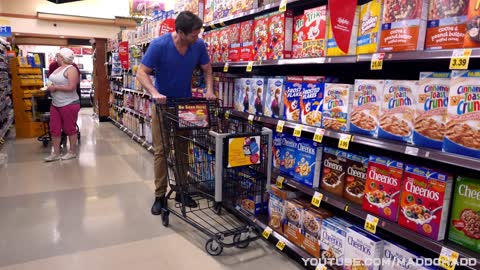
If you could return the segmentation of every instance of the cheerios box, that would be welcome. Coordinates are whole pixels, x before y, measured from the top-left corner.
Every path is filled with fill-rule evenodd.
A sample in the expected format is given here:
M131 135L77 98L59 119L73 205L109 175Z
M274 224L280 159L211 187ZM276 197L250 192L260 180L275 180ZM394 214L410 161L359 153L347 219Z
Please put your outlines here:
M384 85L385 85L384 80L369 80L357 79L354 86L352 107L350 123L350 132L377 137L378 135L378 122L383 95Z
M363 201L365 185L367 169L368 167L368 157L363 156L351 153L347 153L346 171L345 182L344 186L343 197L350 201L355 203L361 205Z
M302 93L303 87L303 77L299 76L287 76L285 83L285 90L283 99L284 107L284 119L290 121L295 122L299 122L301 113L300 102L300 98Z
M347 229L347 238L345 250L345 258L344 256L345 264L344 269L347 270L357 269L358 267L362 267L362 269L375 270L380 269L380 265L369 265L365 266L366 259L372 261L376 259L381 258L384 246L384 243L382 239L366 231L359 227L355 226L352 226Z
M265 90L265 99L263 112L264 116L279 119L282 117L284 108L283 104L284 82L284 78L269 78L267 82L267 86Z
M269 204L268 208L269 218L269 226L276 231L283 233L282 229L282 225L285 219L285 209L286 201L295 198L299 195L298 191L292 191L285 189L280 189L274 185L271 185L271 190L269 194Z
M448 103L446 132L443 144L443 150L447 152L479 158L480 158L480 70L473 70L469 71L452 71Z
M404 166L404 163L387 158L370 155L367 172L367 177L365 185L365 196L363 200L362 208L367 211L377 216L385 218L393 221L397 221L400 202L400 194L402 186Z
M425 45L426 49L448 49L461 48L463 47L466 30L466 25L468 9L468 1L448 0L431 0L429 6L426 39Z
M268 59L270 60L287 59L292 58L293 28L294 19L292 10L288 10L284 12L277 12L270 14L269 25L269 42Z
M321 188L336 195L341 196L343 195L344 186L345 182L345 176L347 167L347 152L337 149L328 147L324 147L323 161L323 165L321 181Z
M383 138L411 143L413 135L413 123L415 108L415 101L414 94L417 90L418 85L418 81L400 80L386 80L383 93L383 97L379 122L379 130L378 137Z
M390 241L384 240L383 254L381 257L383 263L382 270L416 270L423 269L422 266L416 264L416 259L420 257L416 252L405 247L401 245Z
M422 167L406 165L404 173L404 177L401 195L400 208L398 223L402 226L426 236L434 240L443 240L444 238L447 225L453 178L452 176L438 171Z
M414 123L413 142L415 145L437 149L441 149L442 147L445 133L445 121L447 112L450 83L450 72L421 72L420 75L419 86L414 93L414 97L416 102Z
M334 268L335 269L342 269L342 266L339 266L344 259L345 250L347 242L347 229L348 227L337 219L333 218L328 218L322 220L321 240L320 238L321 251L320 258L326 260L326 265Z
M328 83L325 84L324 99L324 103L322 117L322 123L323 127L337 131L348 131L349 127L350 116L350 112L352 107L353 99L353 85L347 84Z
M252 85L250 93L249 102L249 108L248 112L252 114L259 115L263 115L263 112L265 96L266 78L252 78L251 80L252 82L251 86Z
M280 172L284 175L288 176L293 177L295 168L296 165L299 161L296 154L298 142L297 143L296 137L287 134L283 134L281 139L280 160Z
M332 214L328 211L324 209L320 208L312 208L305 209L303 213L302 226L302 233L304 237L300 245L305 251L316 258L319 258L321 250L320 244L321 232L322 224L324 219L332 217Z
M303 76L303 88L300 100L301 113L301 117L300 121L301 123L313 126L321 127L322 121L323 99L325 83L325 77L321 76Z
M321 169L321 165L323 150L322 146L318 143L310 139L294 137L296 144L296 152L295 150L296 161L294 165L294 169L292 175L294 179L302 184L312 188L316 188L319 186L319 182Z
M448 239L465 247L476 252L480 252L480 179L476 179L460 176L456 180L456 182L453 197L453 202L450 220Z

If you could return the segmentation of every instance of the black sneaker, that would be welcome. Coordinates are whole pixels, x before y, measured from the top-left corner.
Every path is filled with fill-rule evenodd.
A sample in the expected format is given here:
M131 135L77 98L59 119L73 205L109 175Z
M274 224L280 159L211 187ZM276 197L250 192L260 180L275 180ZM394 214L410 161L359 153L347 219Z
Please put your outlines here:
M187 195L184 195L185 205L186 206L191 208L195 208L198 207L197 203L193 200L191 196ZM180 194L177 193L175 197L175 201L179 203L182 203Z
M164 204L165 198L164 196L160 197L155 197L155 200L152 206L151 211L152 215L160 215L163 208L164 208Z

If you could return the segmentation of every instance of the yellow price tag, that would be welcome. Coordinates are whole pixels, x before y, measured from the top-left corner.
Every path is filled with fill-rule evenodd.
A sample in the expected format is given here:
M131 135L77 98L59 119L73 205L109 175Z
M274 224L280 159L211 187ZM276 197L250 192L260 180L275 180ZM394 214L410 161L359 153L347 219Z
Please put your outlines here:
M300 137L301 135L301 134L303 127L302 125L298 124L299 125L295 125L297 126L295 127L293 135L296 137Z
M249 115L248 118L248 122L251 124L253 124L254 116L255 115Z
M368 231L374 234L376 233L376 230L379 220L378 218L369 214L368 213L365 223L364 228Z
M213 29L215 29L216 28L214 23L211 23L210 27Z
M226 111L225 114L225 119L229 119L230 111Z
M271 234L273 230L269 227L266 227L263 232L262 235L265 239L268 239Z
M352 137L351 135L347 134L341 134L338 146L338 148L346 150L350 149L349 148L349 143Z
M450 64L449 69L454 70L464 70L468 69L469 61L471 54L472 50L470 49L457 49L453 51L451 61L450 59Z
M348 212L349 206L347 203L344 208L344 211L347 212Z
M224 66L224 67L223 71L226 72L228 72L229 67L229 63L227 61Z
M252 72L254 62L253 61L249 61L247 66L246 69L247 72Z
M287 9L287 3L288 1L287 0L283 0L280 2L279 11L280 12L285 12Z
M315 269L316 270L327 270L327 267L324 265L319 263Z
M283 187L283 183L285 179L283 176L278 176L276 180L276 186L281 189Z
M442 247L442 249L440 253L439 262L441 267L448 270L454 270L458 261L459 255L458 253L449 249L445 247Z
M385 53L376 53L372 55L371 64L371 70L382 70L383 68L383 61Z
M321 202L323 198L323 194L318 192L315 192L311 202L313 206L319 207Z
M283 241L279 241L276 246L279 250L283 251L283 250L285 247L285 243Z
M314 135L313 140L319 143L321 143L323 139L323 136L325 132L325 130L320 128L317 128Z
M283 128L285 124L285 121L281 120L280 119L277 123L276 131L280 133L284 132L283 131Z

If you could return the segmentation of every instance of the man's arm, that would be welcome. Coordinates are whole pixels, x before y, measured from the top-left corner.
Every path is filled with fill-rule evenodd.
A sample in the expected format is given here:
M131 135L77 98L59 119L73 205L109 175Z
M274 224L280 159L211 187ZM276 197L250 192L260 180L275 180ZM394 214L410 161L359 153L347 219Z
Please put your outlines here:
M217 98L214 93L213 88L213 73L211 63L207 63L209 64L201 65L201 67L204 73L206 83L206 87L207 91L206 96L207 99L215 99Z
M150 68L142 64L140 64L136 74L136 78L145 89L149 92L153 99L157 100L158 101L165 102L166 98L166 96L160 94L155 87L149 75L152 73L153 69Z

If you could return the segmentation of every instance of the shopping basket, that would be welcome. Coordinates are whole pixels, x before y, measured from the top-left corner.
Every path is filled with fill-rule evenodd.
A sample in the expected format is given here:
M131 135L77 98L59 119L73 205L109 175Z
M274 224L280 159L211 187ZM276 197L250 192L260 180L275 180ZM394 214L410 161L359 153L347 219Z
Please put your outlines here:
M252 220L242 213L248 213L252 216L266 210L267 204L266 195L267 181L270 177L270 166L272 131L259 125L244 120L224 117L224 110L218 106L219 102L202 99L167 99L167 104L156 104L156 112L160 123L163 144L168 170L168 180L170 189L166 196L165 207L162 211L162 222L164 226L169 226L169 213L173 214L207 235L210 239L206 242L205 249L212 256L220 255L225 247L245 248L253 241L259 238L260 233ZM197 207L187 207L184 202L188 195L197 203ZM181 203L167 204L172 199L173 193L179 194ZM248 155L251 159L234 159L238 151ZM232 149L233 144L240 149Z

